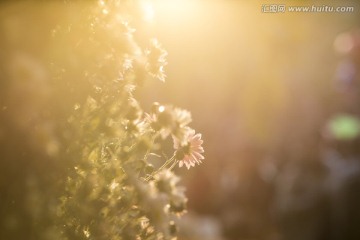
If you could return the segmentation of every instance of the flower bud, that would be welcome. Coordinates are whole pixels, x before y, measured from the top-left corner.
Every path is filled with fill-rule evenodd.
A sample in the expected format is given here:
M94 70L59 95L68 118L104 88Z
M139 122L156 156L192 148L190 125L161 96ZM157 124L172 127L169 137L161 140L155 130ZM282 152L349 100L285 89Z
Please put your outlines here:
M170 221L169 226L169 232L171 236L175 236L177 234L178 230L178 229L174 221Z

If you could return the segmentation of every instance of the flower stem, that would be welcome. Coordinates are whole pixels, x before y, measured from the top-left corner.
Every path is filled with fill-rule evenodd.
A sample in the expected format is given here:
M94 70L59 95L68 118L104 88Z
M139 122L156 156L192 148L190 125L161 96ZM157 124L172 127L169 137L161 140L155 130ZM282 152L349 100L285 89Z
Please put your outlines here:
M155 171L144 179L145 181L149 181L152 178L158 173L168 166L169 164L173 162L173 163L169 169L170 170L174 167L177 162L177 160L175 158L175 153L171 158L166 161L159 169Z
M147 150L144 156L143 160L146 161L150 152L151 151L153 146L156 139L159 135L159 133L158 133L154 134L154 135L151 140L151 147L148 149Z
M177 160L175 160L169 169L170 170L172 170L176 165L179 161Z

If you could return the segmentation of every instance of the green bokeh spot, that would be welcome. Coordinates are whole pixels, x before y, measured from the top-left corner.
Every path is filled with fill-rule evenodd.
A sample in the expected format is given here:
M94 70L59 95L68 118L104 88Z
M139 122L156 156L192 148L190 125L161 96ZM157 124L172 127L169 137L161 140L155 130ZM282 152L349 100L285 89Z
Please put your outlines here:
M350 115L339 115L330 121L329 128L330 131L332 135L335 139L342 140L352 140L359 136L360 134L360 123L359 119Z

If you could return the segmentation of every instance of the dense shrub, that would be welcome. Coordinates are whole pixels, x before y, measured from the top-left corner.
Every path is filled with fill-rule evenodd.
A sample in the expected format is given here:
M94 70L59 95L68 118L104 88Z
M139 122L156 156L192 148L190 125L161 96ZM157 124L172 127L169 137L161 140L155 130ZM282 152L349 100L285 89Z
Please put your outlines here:
M201 136L188 126L192 119L188 111L171 106L154 103L152 109L144 110L136 97L137 88L153 78L165 81L164 69L166 52L156 40L140 38L132 27L141 24L141 3L136 1L110 1L93 2L29 2L3 3L0 18L2 36L0 46L4 50L1 57L0 118L0 239L172 239L176 237L176 217L186 211L186 199L183 187L178 186L179 178L171 171L176 165L190 167L201 162L203 150ZM165 147L173 144L173 148Z

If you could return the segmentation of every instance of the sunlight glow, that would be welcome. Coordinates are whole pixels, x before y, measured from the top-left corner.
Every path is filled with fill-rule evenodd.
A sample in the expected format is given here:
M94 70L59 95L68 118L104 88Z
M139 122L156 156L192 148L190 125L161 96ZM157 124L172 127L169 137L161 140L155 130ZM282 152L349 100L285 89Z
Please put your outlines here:
M142 7L144 12L144 17L145 21L149 21L147 22L153 21L154 17L155 14L154 9L150 2L146 2L148 1L142 3Z
M100 0L99 3L100 6L105 6L105 2L102 0Z
M106 9L103 9L102 12L105 16L106 15L110 12Z
M193 14L204 7L206 7L206 4L200 4L202 3L198 1L180 0L170 0L172 1L164 0L159 0L155 2L156 4L155 9L160 13L156 15L161 15L164 16L165 14L168 19L185 19L189 17L189 15L195 15Z
M164 106L160 106L158 109L158 110L160 113L165 111L165 107Z

